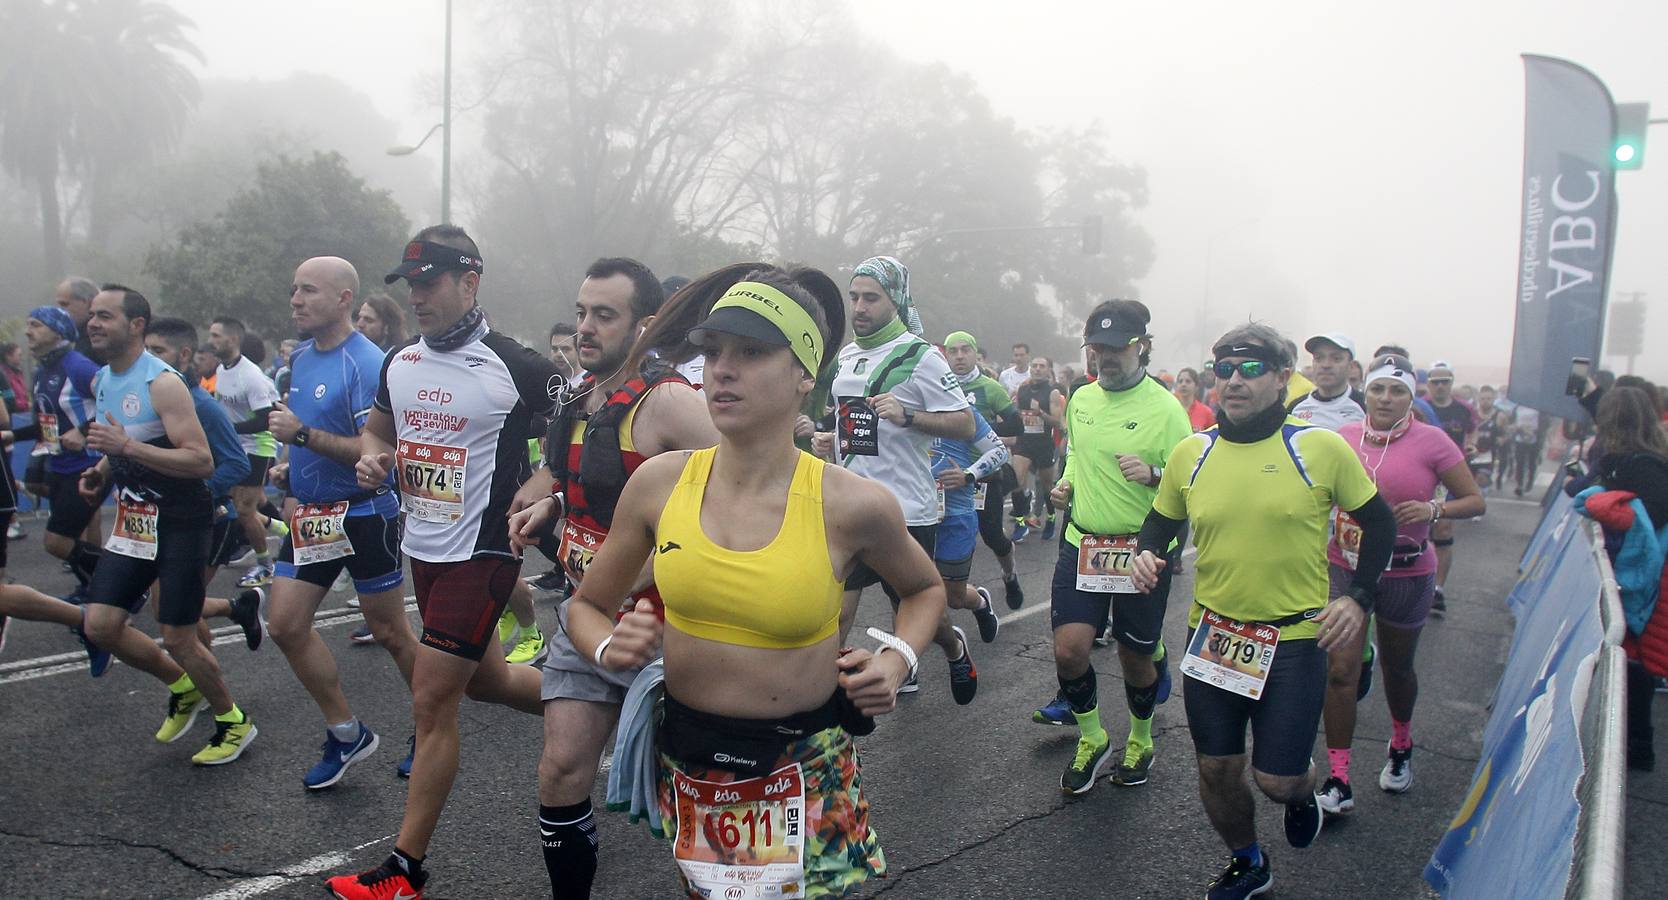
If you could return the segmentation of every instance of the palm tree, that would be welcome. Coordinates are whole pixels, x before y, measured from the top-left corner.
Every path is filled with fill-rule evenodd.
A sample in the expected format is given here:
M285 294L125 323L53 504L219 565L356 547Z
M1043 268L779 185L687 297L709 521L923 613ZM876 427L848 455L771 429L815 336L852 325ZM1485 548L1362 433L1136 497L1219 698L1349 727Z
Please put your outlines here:
M40 197L46 275L52 279L64 273L64 223L59 191L65 177L77 179L90 195L89 234L96 239L106 226L108 197L99 191L115 169L149 158L173 143L197 99L197 81L184 60L203 58L185 34L193 24L171 7L152 0L5 0L0 3L0 168L31 185Z

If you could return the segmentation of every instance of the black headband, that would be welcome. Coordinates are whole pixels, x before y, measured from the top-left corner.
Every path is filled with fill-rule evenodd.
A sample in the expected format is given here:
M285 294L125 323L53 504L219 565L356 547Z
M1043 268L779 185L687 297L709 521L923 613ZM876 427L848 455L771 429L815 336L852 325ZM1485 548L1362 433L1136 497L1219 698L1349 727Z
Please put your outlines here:
M1224 357L1237 356L1249 357L1277 366L1290 365L1281 350L1256 343L1241 341L1242 342L1217 344L1212 350L1215 361L1221 361Z

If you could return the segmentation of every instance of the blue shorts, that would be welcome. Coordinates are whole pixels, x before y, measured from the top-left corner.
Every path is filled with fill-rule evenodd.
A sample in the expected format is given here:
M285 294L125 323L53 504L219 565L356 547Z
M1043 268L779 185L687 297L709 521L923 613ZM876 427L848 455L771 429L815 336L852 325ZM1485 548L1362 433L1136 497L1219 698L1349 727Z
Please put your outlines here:
M1154 590L1147 594L1119 594L1081 591L1076 588L1079 548L1071 544L1062 533L1059 554L1051 585L1051 627L1057 629L1068 624L1089 624L1098 632L1111 616L1113 638L1119 643L1139 653L1154 654L1162 635L1162 628L1175 567L1180 555L1180 546L1166 558L1168 564L1160 572Z
M947 515L938 526L937 537L934 549L934 559L941 576L948 580L965 581L970 573L971 560L979 530L978 514L972 511L961 514Z
M384 516L372 514L345 517L343 527L353 551L352 555L298 567L294 562L293 533L285 538L274 567L274 576L302 581L316 586L328 588L345 567L352 579L357 593L364 595L380 593L403 585L403 574L401 556L401 522L398 514Z

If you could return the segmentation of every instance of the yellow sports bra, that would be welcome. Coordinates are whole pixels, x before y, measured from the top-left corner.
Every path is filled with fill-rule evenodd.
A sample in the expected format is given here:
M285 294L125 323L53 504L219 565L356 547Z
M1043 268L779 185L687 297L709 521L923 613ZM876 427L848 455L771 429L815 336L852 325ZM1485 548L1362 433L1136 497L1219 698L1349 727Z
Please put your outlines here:
M755 551L735 551L711 542L700 526L701 507L716 448L692 451L658 521L654 571L667 623L694 637L743 646L770 649L791 649L813 645L838 632L843 585L834 575L825 533L822 491L824 461L801 451L794 473L781 529L768 545Z

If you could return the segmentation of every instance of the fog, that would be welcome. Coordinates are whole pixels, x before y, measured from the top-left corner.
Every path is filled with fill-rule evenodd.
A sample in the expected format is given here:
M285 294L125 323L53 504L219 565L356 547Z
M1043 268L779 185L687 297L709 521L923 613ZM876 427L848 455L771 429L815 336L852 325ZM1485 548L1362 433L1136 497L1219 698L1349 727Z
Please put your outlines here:
M1073 132L1099 122L1112 157L1146 172L1146 202L1129 213L1152 240L1151 264L1133 278L1133 290L1155 310L1156 366L1195 365L1205 351L1200 337L1250 316L1268 321L1296 338L1336 329L1352 336L1364 352L1387 340L1409 345L1418 361L1451 360L1465 383L1499 382L1509 359L1522 159L1523 52L1561 56L1585 65L1606 81L1618 101L1656 100L1668 116L1668 61L1660 51L1668 4L1643 2L1287 3L1118 4L1079 2L1036 4L855 0L806 26L832 21L854 30L828 62L859 72L883 51L914 63L937 62L972 79L997 114L1034 133ZM279 79L303 72L330 76L366 96L400 143L413 143L439 121L443 0L250 3L180 0L172 4L193 21L203 83ZM453 219L466 226L486 214L489 116L473 104L494 89L483 74L506 49L493 20L512 4L459 0L456 9ZM1668 128L1657 128L1644 170L1618 174L1620 217L1610 291L1646 293L1650 347L1668 333L1668 269L1658 248L1668 242ZM373 186L391 188L413 224L438 217L438 138L414 156L371 160L365 147L354 157ZM933 337L962 325L926 303ZM1668 379L1668 361L1641 357L1638 373ZM1066 347L1043 317L1032 339ZM564 311L569 293L556 286L554 307ZM937 124L928 115L917 126L929 136ZM1005 348L1006 333L984 339ZM1207 327L1197 328L1208 295ZM777 62L753 51L759 67Z

